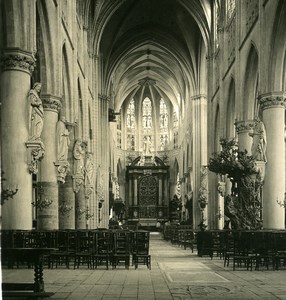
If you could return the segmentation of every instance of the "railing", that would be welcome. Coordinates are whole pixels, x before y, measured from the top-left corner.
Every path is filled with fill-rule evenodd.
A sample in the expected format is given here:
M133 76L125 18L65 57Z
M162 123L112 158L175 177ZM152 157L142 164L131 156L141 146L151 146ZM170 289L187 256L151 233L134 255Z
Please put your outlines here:
M168 211L168 206L128 206L126 212L127 210L127 218L130 219L146 218L150 218L162 220L168 219L169 216Z

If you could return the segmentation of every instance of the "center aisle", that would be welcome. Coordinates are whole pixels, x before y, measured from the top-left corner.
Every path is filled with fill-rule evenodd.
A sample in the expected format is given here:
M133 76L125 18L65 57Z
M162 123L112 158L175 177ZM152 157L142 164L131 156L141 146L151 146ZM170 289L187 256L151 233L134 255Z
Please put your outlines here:
M189 249L185 250L180 247L162 239L161 234L153 232L150 236L150 253L152 257L152 270L141 264L137 270L133 265L127 271L122 264L114 270L106 270L103 266L91 271L86 266L82 266L78 269L59 267L55 269L44 269L45 291L55 293L50 299L70 299L79 300L83 299L98 300L112 299L127 300L178 300L197 299L201 300L208 299L265 299L269 300L276 299L286 299L286 270L276 271L254 271L238 270L234 272L230 267L224 268L223 261L216 257L212 260L208 257L199 257ZM34 278L31 270L27 269L10 270L4 269L2 274L4 281L30 281Z

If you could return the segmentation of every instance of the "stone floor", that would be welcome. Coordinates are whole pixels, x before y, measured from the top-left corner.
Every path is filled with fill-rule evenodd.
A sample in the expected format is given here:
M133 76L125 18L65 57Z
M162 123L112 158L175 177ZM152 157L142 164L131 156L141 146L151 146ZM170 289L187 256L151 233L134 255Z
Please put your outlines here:
M208 257L199 257L189 249L185 250L162 239L158 233L151 233L150 251L152 256L152 269L150 270L141 264L137 270L132 266L127 271L122 264L116 270L100 268L91 270L84 266L74 270L61 267L54 269L44 269L45 291L56 293L49 299L72 299L77 300L86 299L95 300L100 299L141 300L198 299L202 300L209 299L264 299L286 299L286 270L275 271L271 270L249 271L243 268L232 271L231 267L223 268L223 261L216 257L212 260ZM2 269L2 282L14 282L18 281L25 282L33 281L33 271L29 269L22 269L12 270Z

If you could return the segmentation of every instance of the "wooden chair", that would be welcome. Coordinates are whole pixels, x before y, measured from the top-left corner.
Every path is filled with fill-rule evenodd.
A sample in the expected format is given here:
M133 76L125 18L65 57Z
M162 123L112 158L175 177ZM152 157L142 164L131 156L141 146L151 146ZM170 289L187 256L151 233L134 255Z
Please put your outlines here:
M111 231L109 230L97 230L93 232L94 240L94 245L93 249L92 258L93 268L96 268L104 263L105 263L106 269L110 268L109 267L109 264L112 252L112 238L113 236Z
M125 268L129 270L130 262L130 233L129 231L121 230L117 230L113 232L113 249L111 258L112 268L115 269L120 262L124 262Z
M151 269L151 256L149 253L149 248L150 232L144 231L136 231L133 236L134 236L133 244L132 259L133 263L134 261L135 269L137 269L139 264L141 264L146 265L148 269Z
M59 266L64 264L67 268L69 268L70 260L74 258L75 251L76 235L76 231L62 230L60 230L56 232L55 237L55 245L58 250L51 252L50 256L50 260L51 268L56 267L56 268Z
M82 264L87 264L88 268L92 268L92 253L94 241L93 238L93 234L89 231L78 231L76 237L76 244L74 256L74 268L78 267Z

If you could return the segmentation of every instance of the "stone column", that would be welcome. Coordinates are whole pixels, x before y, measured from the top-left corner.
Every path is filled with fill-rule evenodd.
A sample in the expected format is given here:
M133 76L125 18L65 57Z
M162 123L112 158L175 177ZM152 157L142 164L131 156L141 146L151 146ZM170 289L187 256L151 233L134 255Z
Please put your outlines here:
M218 205L216 214L217 220L217 224L216 228L220 230L224 228L224 206L225 188L225 182L221 181L219 181L218 184Z
M76 229L86 229L86 209L85 196L83 184L75 195L76 214L75 219L75 225Z
M2 154L1 167L2 175L5 180L1 188L18 189L17 193L14 195L13 199L9 198L2 206L2 229L20 229L27 230L32 229L32 176L30 175L28 166L30 159L25 144L28 140L29 135L28 128L29 121L28 116L29 106L27 97L30 89L31 74L35 66L35 60L31 53L16 48L4 49L4 54L1 58L2 71L0 83L1 107L1 131L2 144L1 148Z
M158 205L161 206L162 206L162 195L163 197L162 192L163 194L162 186L163 188L162 183L162 178L160 174L159 179L159 192Z
M66 126L70 131L70 145L68 150L68 154L67 163L66 161L54 163L58 170L59 200L59 229L75 229L75 194L73 188L72 169L73 171L73 152L72 145L74 145L75 128L75 124L70 123ZM60 172L60 168L63 168L63 172ZM68 168L67 170L66 165Z
M168 191L169 187L168 182L168 178L165 178L164 183L164 198L163 205L168 205L169 201L169 189Z
M40 179L38 183L39 188L37 206L37 229L44 230L57 230L59 227L58 200L58 193L57 172L54 164L57 160L56 145L56 126L58 119L58 113L61 106L61 98L51 95L42 95L42 98L44 110L44 126L42 134L42 139L46 148L45 159L41 162L40 175Z
M137 178L135 175L134 180L134 206L137 206L138 204L138 191L137 182Z
M73 149L74 158L73 183L73 187L75 194L75 229L86 229L86 217L85 219L86 211L86 202L84 184L84 178L85 156L86 144L79 139L77 139L75 143L74 150Z
M252 137L248 134L252 131L254 124L253 120L248 120L246 121L236 121L235 123L236 129L238 136L238 146L240 151L248 150L247 151L249 156L250 154L251 156Z
M285 184L285 144L284 140L285 114L286 92L273 92L271 93L263 94L259 96L260 105L263 111L263 121L265 126L267 142L266 155L267 160L265 168L265 174L263 192L263 227L266 229L284 229L284 217L285 219L284 208L276 202L284 202Z
M199 196L199 191L201 184L201 167L208 165L207 146L207 100L206 95L197 95L192 98L193 106L193 118L197 121L192 125L194 126L193 143L194 154L193 161L193 199L194 203L193 208L194 224L194 228L197 229L198 224L201 222L202 216L201 208L198 202ZM207 211L208 210L204 209L204 218L207 219L208 217ZM206 225L208 222L206 220Z
M59 229L75 229L75 195L73 191L73 185L72 178L70 175L66 177L65 183L59 183Z

